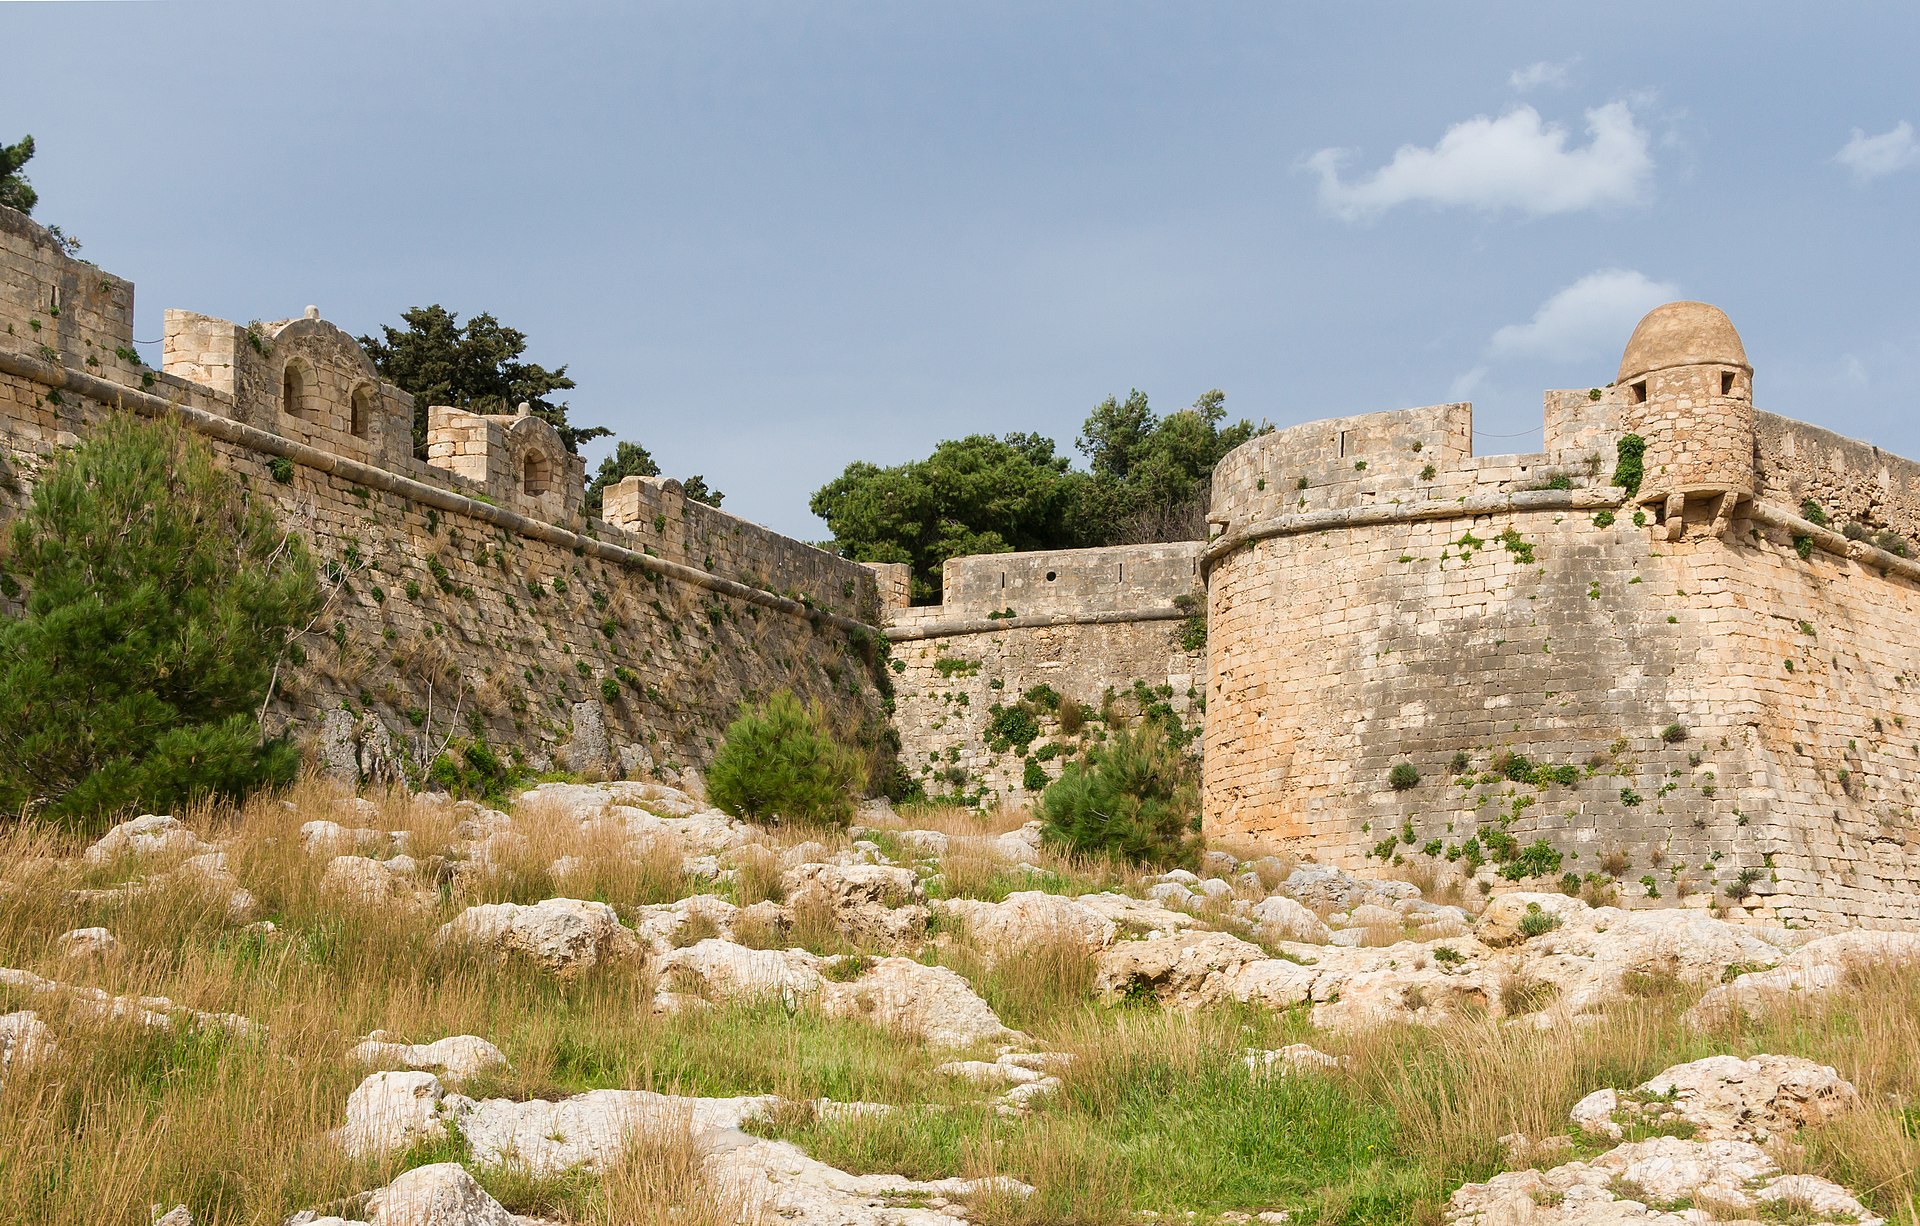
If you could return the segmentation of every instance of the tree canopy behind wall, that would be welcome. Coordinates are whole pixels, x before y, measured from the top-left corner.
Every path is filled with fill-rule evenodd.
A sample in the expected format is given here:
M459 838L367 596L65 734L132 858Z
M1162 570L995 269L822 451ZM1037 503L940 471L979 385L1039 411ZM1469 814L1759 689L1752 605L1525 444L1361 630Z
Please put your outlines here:
M940 443L926 459L885 467L857 460L811 497L810 508L829 523L837 551L859 561L906 562L912 566L914 599L928 601L940 592L940 567L947 558L969 554L1203 539L1212 467L1228 451L1269 428L1243 420L1225 426L1224 393L1210 389L1188 408L1160 418L1137 389L1123 399L1109 396L1093 408L1075 443L1088 460L1087 470L1075 469L1052 440L1036 434L976 435Z
M580 427L570 424L568 405L553 394L576 387L563 366L551 369L523 360L528 336L483 311L462 324L458 315L437 304L403 311L401 328L383 324L379 338L367 334L357 338L382 377L414 396L414 450L423 459L426 452L428 408L439 404L485 414L511 413L519 403L528 403L532 414L553 425L570 451L578 453L580 443L612 433L603 427Z

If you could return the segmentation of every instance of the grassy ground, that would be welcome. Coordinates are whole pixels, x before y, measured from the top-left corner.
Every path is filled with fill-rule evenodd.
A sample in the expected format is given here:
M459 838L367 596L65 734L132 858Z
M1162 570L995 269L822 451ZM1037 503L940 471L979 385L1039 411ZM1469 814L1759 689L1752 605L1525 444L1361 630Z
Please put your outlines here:
M1768 1022L1702 1035L1679 1022L1692 993L1677 990L1624 1001L1590 1028L1545 1032L1486 1023L1341 1036L1312 1033L1298 1015L1234 1009L1178 1016L1147 1006L1102 1008L1091 1003L1092 959L1070 945L1044 941L1007 958L950 941L930 955L964 973L1009 1023L1074 1056L1060 1095L1023 1120L996 1117L983 1094L932 1072L956 1053L931 1051L861 1024L773 1006L656 1017L646 973L623 968L563 984L528 967L434 946L433 931L468 903L572 893L631 907L691 893L674 856L612 857L610 837L530 814L516 824L531 836L493 879L448 879L433 907L416 912L346 908L318 888L323 861L299 850L299 823L334 813L322 788L232 814L192 815L204 833L226 835L232 868L279 928L269 937L236 928L216 900L185 885L113 899L72 894L128 875L78 867L81 841L18 825L0 835L0 965L261 1021L263 1042L182 1026L166 1032L92 1018L58 999L0 989L0 1011L31 1006L56 1030L59 1056L9 1073L0 1093L0 1222L148 1224L150 1204L188 1203L200 1223L264 1223L386 1183L403 1167L461 1156L460 1142L379 1161L349 1162L326 1140L365 1071L345 1059L354 1042L375 1027L418 1041L471 1032L499 1044L513 1064L469 1092L532 1098L614 1086L713 1095L764 1093L900 1104L890 1117L825 1121L788 1111L774 1129L835 1166L922 1176L1009 1174L1036 1185L1036 1197L981 1201L975 1215L988 1223L1122 1223L1140 1212L1290 1209L1301 1223L1434 1222L1451 1188L1501 1169L1500 1135L1561 1133L1569 1105L1595 1087L1632 1085L1672 1063L1713 1053L1791 1052L1836 1065L1867 1097L1867 1109L1808 1134L1794 1163L1850 1186L1894 1221L1920 1226L1920 974L1880 976ZM511 1208L585 1223L751 1221L756 1212L705 1184L688 1134L646 1135L605 1179L534 1180L509 1170L485 1180ZM1239 1061L1244 1049L1304 1040L1350 1060L1335 1074L1255 1078ZM125 954L97 965L64 963L54 948L60 932L97 923L113 930ZM395 800L377 825L413 830L416 856L452 839L448 816ZM1064 861L1048 868L1063 890L1138 885L1128 873ZM994 894L1002 868L984 862L973 878L942 863L949 890ZM597 855L588 878L553 883L545 866L560 854ZM736 895L777 890L777 873L764 869L735 884Z

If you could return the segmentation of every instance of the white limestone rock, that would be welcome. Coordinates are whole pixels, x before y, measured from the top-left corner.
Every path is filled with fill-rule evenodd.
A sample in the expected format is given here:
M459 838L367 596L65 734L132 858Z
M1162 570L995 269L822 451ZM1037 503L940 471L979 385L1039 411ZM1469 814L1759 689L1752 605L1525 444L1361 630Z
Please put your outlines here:
M1244 1062L1249 1071L1257 1076L1269 1076L1277 1071L1287 1073L1314 1073L1335 1070L1347 1064L1346 1058L1333 1056L1304 1043L1293 1043L1274 1050L1250 1049L1244 1054Z
M1139 941L1119 941L1100 956L1094 990L1108 1000L1149 993L1170 1007L1191 1009L1233 998L1235 977L1248 965L1271 960L1263 949L1229 934L1217 932L1193 932Z
M621 925L612 907L600 902L558 898L527 905L505 903L475 905L439 929L436 942L468 942L505 955L515 953L531 956L543 969L565 977L637 957L641 946L633 933Z
M1247 912L1247 917L1255 926L1256 934L1267 940L1321 944L1328 943L1333 934L1326 922L1310 908L1288 896L1275 894L1252 905Z
M395 1042L385 1031L375 1031L349 1052L349 1058L365 1064L396 1066L407 1069L439 1070L452 1079L464 1079L492 1069L506 1067L507 1061L503 1053L492 1043L473 1035L449 1036L424 1045Z
M487 1193L469 1172L456 1163L437 1163L408 1170L370 1198L367 1207L369 1226L535 1226L536 1220L512 1214Z
M1790 1007L1794 1002L1822 995L1844 984L1850 972L1885 966L1920 964L1920 933L1851 930L1812 939L1785 956L1775 967L1748 972L1710 990L1687 1012L1686 1019L1695 1026L1711 1025L1736 1015L1757 1019L1771 1009Z
M191 855L213 850L190 829L170 815L142 815L116 825L83 853L83 860L88 866L103 867L125 857L141 857L168 854Z
M981 1043L1024 1040L1024 1036L1007 1028L993 1011L958 974L944 967L928 966L904 957L881 958L864 975L850 983L825 983L822 1004L828 1015L855 1018L938 1046L965 1047Z
M1634 1123L1656 1126L1678 1122L1689 1126L1697 1139L1766 1142L1850 1110L1858 1104L1858 1091L1832 1068L1797 1057L1761 1054L1747 1060L1725 1054L1673 1066L1630 1091L1600 1090L1583 1098L1571 1112L1574 1122L1589 1133L1617 1139L1623 1135L1623 1125Z
M348 1098L345 1125L332 1134L333 1140L351 1157L379 1156L403 1150L416 1144L443 1140L448 1133L440 1111L445 1089L439 1079L427 1071L379 1072L368 1075Z
M420 884L416 876L418 865L411 857L399 856L383 861L357 855L340 855L330 860L322 876L320 889L357 905L372 907L386 907L415 912L431 909L435 900L435 894Z
M780 999L794 1005L817 996L826 981L822 972L823 960L805 950L754 950L715 937L667 953L659 962L662 985L673 991L691 993L714 1001Z
M68 931L59 938L59 945L62 956L70 960L81 961L104 960L120 953L120 943L110 930L103 927L88 927Z
M1753 1217L1762 1200L1821 1206L1815 1221L1834 1224L1855 1220L1862 1226L1883 1225L1842 1188L1812 1176L1780 1176L1776 1164L1759 1147L1744 1141L1705 1141L1660 1137L1620 1146L1588 1162L1572 1162L1547 1171L1527 1170L1502 1174L1485 1183L1464 1185L1451 1196L1444 1220L1451 1226L1691 1226L1706 1220L1693 1211L1669 1212L1651 1206L1679 1202L1712 1205L1723 1212Z
M936 903L933 908L943 916L955 920L989 965L1004 957L1016 956L1036 941L1061 937L1077 940L1091 951L1100 951L1115 942L1119 927L1113 920L1071 898L1034 891L1020 891L996 903L972 899L954 899Z
M924 904L924 891L917 875L908 869L871 864L838 865L808 863L789 869L782 877L788 907L793 910L821 905L829 911L837 928L855 940L896 948L911 945L925 938L929 913Z
M55 1053L57 1045L52 1031L33 1010L21 1010L0 1016L0 1084L10 1072L41 1062Z

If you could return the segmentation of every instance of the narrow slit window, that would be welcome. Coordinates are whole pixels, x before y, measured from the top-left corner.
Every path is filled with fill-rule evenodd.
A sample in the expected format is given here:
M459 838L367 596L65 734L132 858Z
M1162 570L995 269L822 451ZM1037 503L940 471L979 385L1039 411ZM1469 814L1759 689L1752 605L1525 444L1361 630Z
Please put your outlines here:
M1721 396L1729 396L1733 394L1735 383L1735 373L1728 371L1721 374Z
M369 434L372 411L372 391L363 385L354 390L350 402L349 430L352 436L365 439Z

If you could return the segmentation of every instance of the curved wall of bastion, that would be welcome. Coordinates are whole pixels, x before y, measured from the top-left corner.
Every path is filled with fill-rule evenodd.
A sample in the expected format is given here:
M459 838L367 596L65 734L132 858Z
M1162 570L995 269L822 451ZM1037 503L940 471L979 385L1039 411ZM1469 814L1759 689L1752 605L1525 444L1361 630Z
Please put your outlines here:
M1763 413L1731 444L1727 416L1712 422L1704 450L1674 443L1692 424L1684 412L1649 423L1631 386L1549 394L1541 454L1473 457L1470 408L1457 404L1316 423L1253 439L1216 470L1208 580L1210 620L1204 814L1210 840L1358 865L1374 854L1444 876L1509 839L1518 850L1543 842L1538 875L1496 879L1496 888L1555 888L1564 874L1614 886L1623 904L1719 906L1774 920L1914 921L1920 910L1920 565L1837 531L1844 515L1910 535L1920 468L1870 447ZM1630 423L1648 431L1648 451L1694 467L1666 490L1726 495L1642 508L1612 484L1616 445ZM1823 528L1801 517L1803 499L1828 499L1834 523ZM1396 790L1389 775L1397 763L1413 765L1420 781ZM1749 458L1740 472L1724 463L1732 451Z

